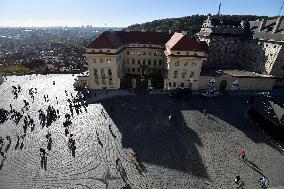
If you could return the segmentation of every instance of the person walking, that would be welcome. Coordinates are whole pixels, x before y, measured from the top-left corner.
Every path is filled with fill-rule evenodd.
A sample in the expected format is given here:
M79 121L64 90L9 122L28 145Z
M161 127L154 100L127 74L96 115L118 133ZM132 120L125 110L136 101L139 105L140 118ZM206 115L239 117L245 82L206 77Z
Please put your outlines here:
M244 162L245 160L245 151L243 147L241 147L239 157L240 155L240 157Z
M265 189L267 188L269 183L268 178L264 177L261 177L259 181L262 188Z
M234 181L237 186L237 188L243 188L244 184L241 179L239 175L236 176Z
M41 168L46 170L47 160L46 153L45 149L41 148L40 149L41 164Z

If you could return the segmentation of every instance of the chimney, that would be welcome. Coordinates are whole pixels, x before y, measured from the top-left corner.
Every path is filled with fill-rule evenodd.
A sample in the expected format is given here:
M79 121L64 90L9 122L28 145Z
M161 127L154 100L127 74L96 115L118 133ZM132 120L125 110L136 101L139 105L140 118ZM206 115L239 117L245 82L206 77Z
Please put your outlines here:
M274 34L278 31L283 17L281 16L279 16L276 21L276 23L274 27L273 26L272 34Z
M260 22L260 26L259 27L258 32L261 32L263 29L266 23L266 20L262 19Z

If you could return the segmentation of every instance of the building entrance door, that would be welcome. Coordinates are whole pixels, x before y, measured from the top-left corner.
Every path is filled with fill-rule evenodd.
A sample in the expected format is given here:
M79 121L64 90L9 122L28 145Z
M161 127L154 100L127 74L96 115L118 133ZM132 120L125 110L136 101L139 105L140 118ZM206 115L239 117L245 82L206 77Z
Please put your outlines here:
M227 85L227 81L226 80L222 80L219 85L219 90L224 91L226 89Z

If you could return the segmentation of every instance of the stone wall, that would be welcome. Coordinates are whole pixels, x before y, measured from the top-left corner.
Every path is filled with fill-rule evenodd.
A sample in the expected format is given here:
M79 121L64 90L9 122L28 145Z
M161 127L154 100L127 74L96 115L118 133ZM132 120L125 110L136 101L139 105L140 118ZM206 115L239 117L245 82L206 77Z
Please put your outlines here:
M242 49L243 41L238 37L230 37L214 36L210 36L210 38L206 37L201 37L200 40L202 41L206 41L208 45L208 52L209 50L208 59L208 64L220 64L222 65L232 63L240 63L240 49Z

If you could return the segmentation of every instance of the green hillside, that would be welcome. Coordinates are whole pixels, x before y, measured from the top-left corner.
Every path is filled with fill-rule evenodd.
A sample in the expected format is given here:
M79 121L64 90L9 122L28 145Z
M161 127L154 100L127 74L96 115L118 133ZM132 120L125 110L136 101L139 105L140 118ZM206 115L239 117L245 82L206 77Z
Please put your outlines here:
M170 18L158 20L155 20L151 22L148 22L140 24L135 24L127 27L127 29L129 29L132 31L140 31L143 29L146 31L155 31L159 30L164 31L168 31L170 30L174 32L188 31L188 34L192 36L195 34L200 31L201 26L203 22L207 17L207 15L191 15L193 16L189 16L177 18ZM273 17L262 16L248 15L220 15L219 18L221 19L225 19L240 20L238 21L245 20L253 20L265 18L275 18Z

